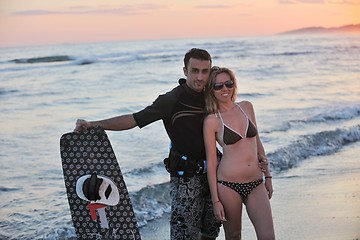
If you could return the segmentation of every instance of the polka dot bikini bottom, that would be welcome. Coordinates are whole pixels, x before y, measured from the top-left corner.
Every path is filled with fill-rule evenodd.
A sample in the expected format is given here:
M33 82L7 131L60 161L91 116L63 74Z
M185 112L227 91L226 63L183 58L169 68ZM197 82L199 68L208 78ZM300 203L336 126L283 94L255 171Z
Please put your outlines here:
M217 182L232 189L237 192L240 196L244 198L248 196L252 191L254 189L258 186L263 182L263 178L258 180L246 183L241 183L231 182L219 180Z

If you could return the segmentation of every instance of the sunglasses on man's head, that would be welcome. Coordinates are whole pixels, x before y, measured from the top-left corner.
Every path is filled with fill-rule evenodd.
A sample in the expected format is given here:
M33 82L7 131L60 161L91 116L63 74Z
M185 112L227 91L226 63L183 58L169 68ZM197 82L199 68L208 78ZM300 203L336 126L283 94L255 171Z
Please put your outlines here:
M214 84L213 89L216 91L221 90L224 86L224 85L228 88L233 88L234 84L234 81L232 80L227 80L227 81L223 83L224 82L218 82Z

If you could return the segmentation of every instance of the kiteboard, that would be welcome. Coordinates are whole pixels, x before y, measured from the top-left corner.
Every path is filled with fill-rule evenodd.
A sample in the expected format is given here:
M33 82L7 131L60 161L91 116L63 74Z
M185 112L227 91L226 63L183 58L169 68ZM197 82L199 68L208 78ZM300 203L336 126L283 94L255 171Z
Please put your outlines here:
M123 177L121 170L106 132L101 127L95 127L79 133L75 132L66 133L60 137L60 151L67 196L73 223L77 237L77 239L122 239L141 240L136 219L128 192Z

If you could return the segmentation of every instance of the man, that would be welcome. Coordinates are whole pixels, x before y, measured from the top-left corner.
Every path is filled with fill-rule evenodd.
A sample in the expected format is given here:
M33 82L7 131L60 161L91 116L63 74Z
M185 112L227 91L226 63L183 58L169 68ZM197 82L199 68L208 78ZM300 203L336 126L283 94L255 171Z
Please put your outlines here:
M172 240L179 240L216 239L219 233L221 223L215 219L212 209L212 203L206 173L205 149L203 139L203 121L205 116L204 89L208 79L212 63L211 55L205 50L193 48L185 54L183 71L186 79L179 79L179 85L170 91L158 97L151 105L136 113L119 116L113 118L97 121L93 121L89 122L84 120L77 120L75 131L81 131L90 127L99 126L106 130L113 130L117 131L130 129L136 126L143 127L158 120L162 120L168 135L171 141L171 150L168 158L164 160L165 166L171 175L171 194L172 202L170 226L170 234Z

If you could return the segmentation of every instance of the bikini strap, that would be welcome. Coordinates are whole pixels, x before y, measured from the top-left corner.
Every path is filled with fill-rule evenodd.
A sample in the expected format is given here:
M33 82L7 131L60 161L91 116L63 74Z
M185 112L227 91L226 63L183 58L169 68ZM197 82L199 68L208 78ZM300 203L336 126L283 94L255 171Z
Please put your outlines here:
M241 107L240 104L236 103L236 104L242 112L243 112L247 119L250 119L246 113Z
M239 103L238 105L236 102L237 107L238 106L245 116L247 120L246 129L245 136L247 136L249 129L250 123L254 124L252 122L246 113L241 107Z
M225 125L222 117L220 111L218 111L218 114L220 118L223 125L224 126Z

